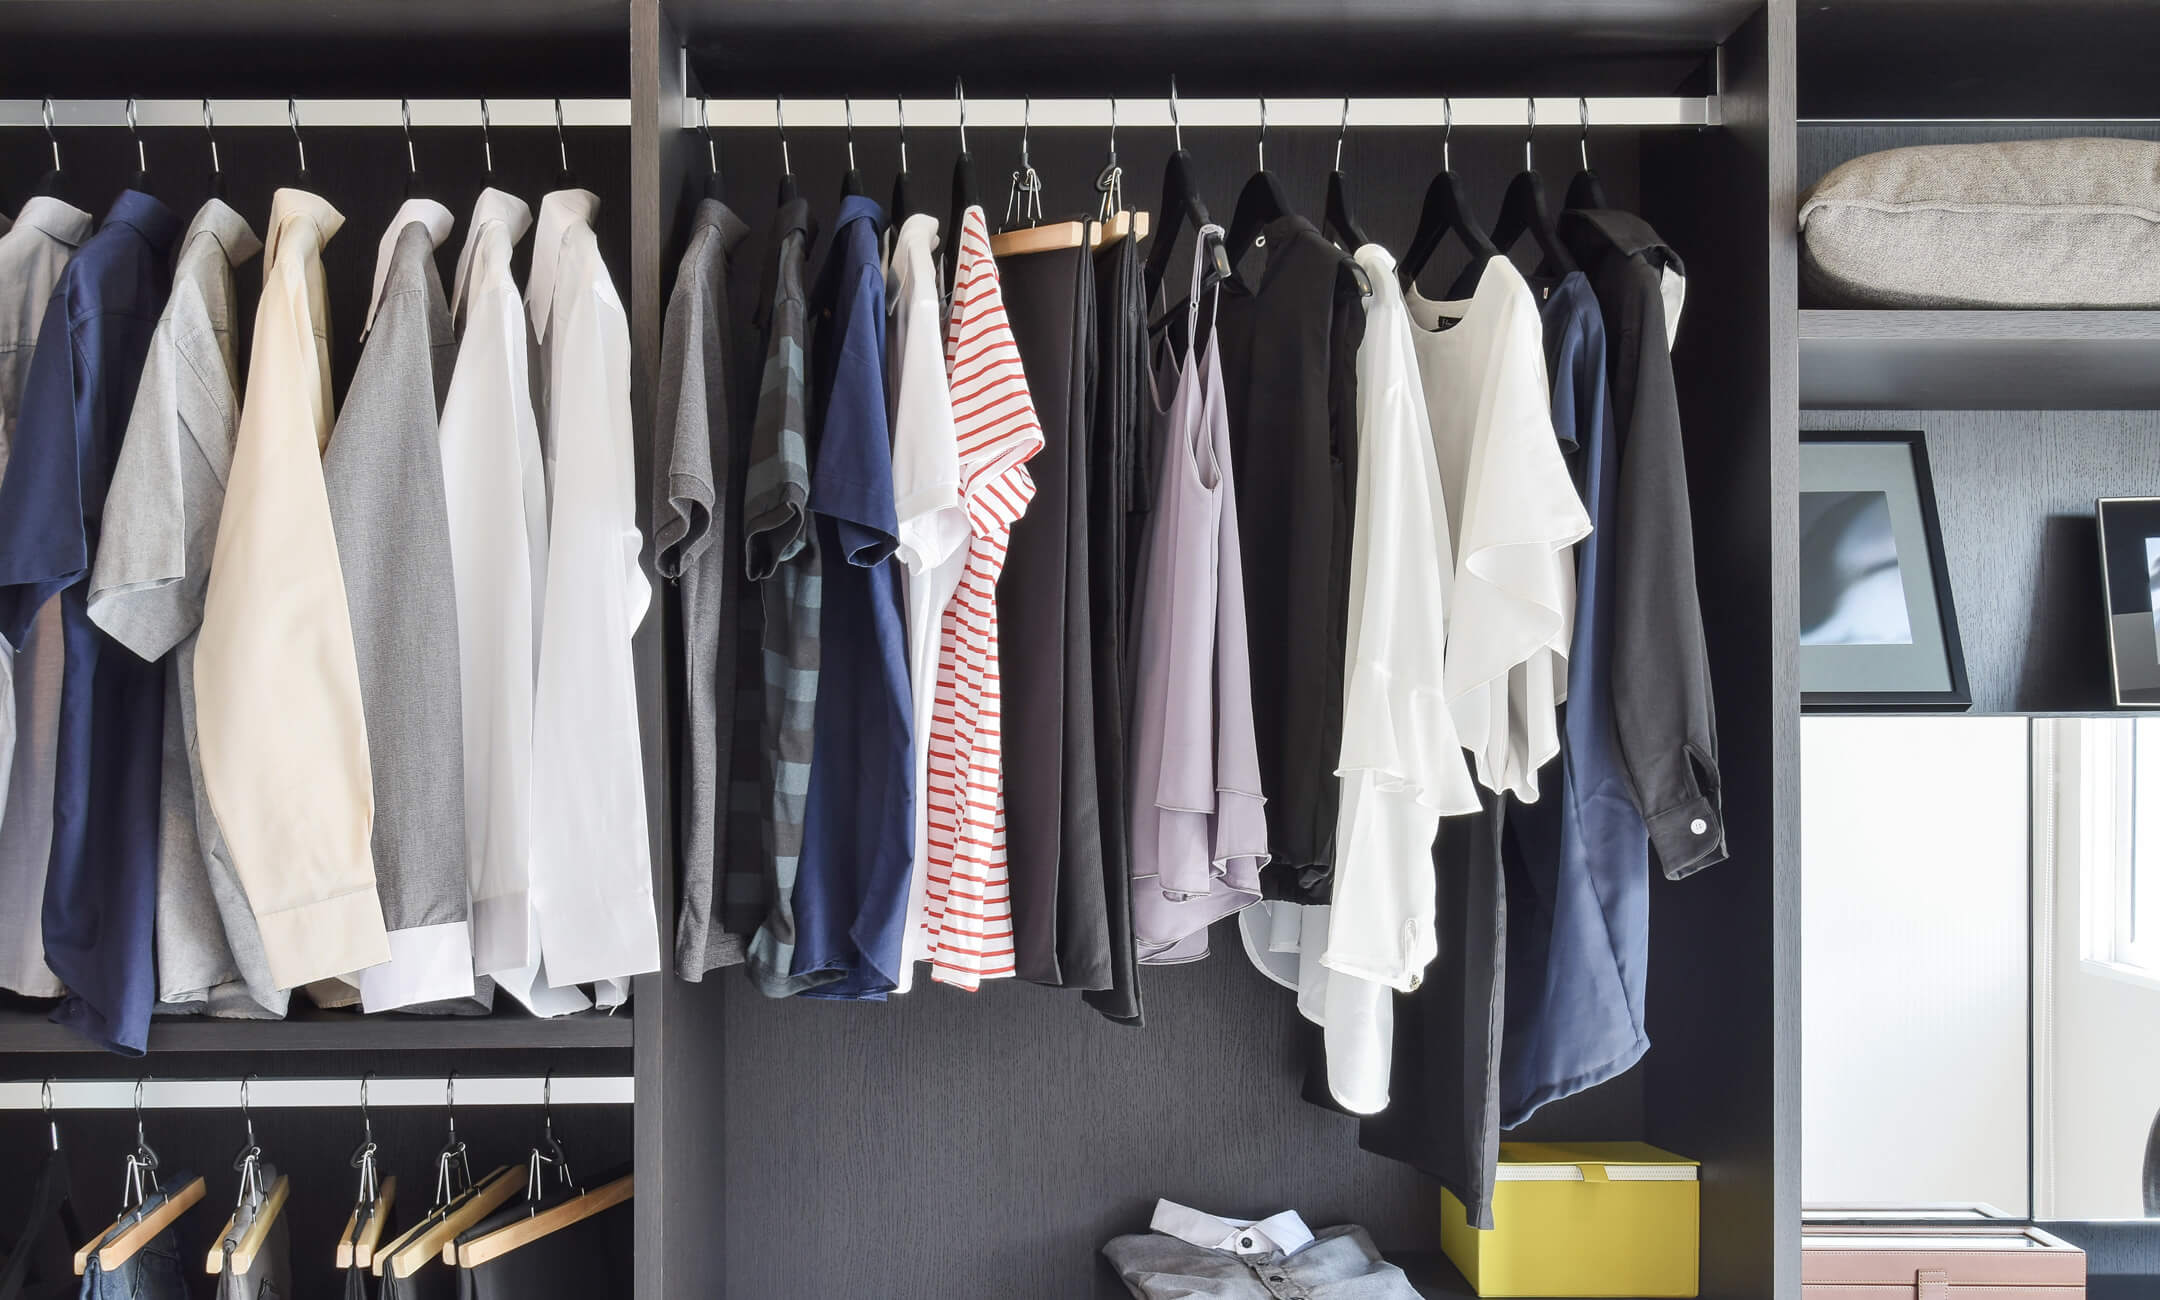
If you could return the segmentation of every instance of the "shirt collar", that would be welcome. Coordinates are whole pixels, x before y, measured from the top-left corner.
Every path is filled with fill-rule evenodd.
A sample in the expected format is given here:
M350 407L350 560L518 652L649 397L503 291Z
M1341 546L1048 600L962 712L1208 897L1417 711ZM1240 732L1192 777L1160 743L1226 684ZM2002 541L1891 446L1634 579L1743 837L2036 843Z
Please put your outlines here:
M1624 211L1607 209L1570 209L1563 214L1563 220L1579 221L1593 228L1623 256L1633 256L1649 252L1657 252L1659 261L1684 272L1680 259L1651 226L1639 216Z
M525 201L506 192L491 187L483 190L477 199L456 270L452 307L454 316L460 309L466 292L476 247L480 244L482 232L492 225L499 225L505 229L507 246L514 248L532 226L532 211Z
M699 202L693 220L693 232L708 228L718 232L723 252L731 252L748 234L748 225L718 199L706 198Z
M191 242L198 233L207 233L218 243L229 263L234 266L242 265L262 250L262 243L243 216L220 199L212 198L201 207L193 218L183 239L183 246Z
M286 232L304 224L312 230L318 247L333 237L343 224L345 218L327 200L307 191L291 188L280 188L274 193L266 247L266 265L274 266L279 263Z
M855 221L868 220L876 227L882 226L884 217L883 208L877 201L865 195L850 195L843 198L834 228L834 240L840 239L840 232Z
M601 202L596 194L582 189L552 191L543 198L537 222L533 259L528 279L527 304L535 338L544 339L555 290L563 238L574 225L590 226Z
M1163 1198L1157 1202L1150 1230L1172 1236L1198 1248L1247 1255L1294 1254L1312 1241L1314 1236L1295 1210L1287 1210L1261 1220L1228 1219L1207 1214Z
M106 225L123 224L137 231L160 257L168 252L183 229L180 219L162 202L153 196L137 190L129 189L123 191L115 200L106 217Z
M28 200L16 217L17 226L33 228L70 247L78 246L88 238L94 226L94 220L90 214L58 198L50 196L37 196Z
M426 229L431 249L440 248L454 224L454 217L444 205L432 199L413 198L403 201L379 244L371 300L364 320L361 338L366 338L381 302L384 288L397 245L405 229L412 224L420 224Z
M775 248L791 233L801 232L806 248L815 238L815 226L807 199L799 196L776 209L771 239Z

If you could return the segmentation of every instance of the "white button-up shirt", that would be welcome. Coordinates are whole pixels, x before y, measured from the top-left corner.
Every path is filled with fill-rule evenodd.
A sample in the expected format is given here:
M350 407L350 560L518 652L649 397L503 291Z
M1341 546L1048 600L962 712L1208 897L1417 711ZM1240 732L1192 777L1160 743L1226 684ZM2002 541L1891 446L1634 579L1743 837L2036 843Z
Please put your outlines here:
M591 224L599 199L586 190L552 192L542 202L526 303L540 347L549 489L549 540L533 718L533 820L531 900L547 984L601 983L602 1004L622 1001L626 976L659 970L661 953L653 894L632 639L650 604L650 586L640 566L641 539L636 523L627 317L601 258Z
M264 275L236 444L218 530L194 666L201 765L211 805L259 925L271 977L281 989L360 971L391 956L371 862L373 790L353 635L321 464L332 421L322 247L344 222L329 202L300 190L280 189L273 199Z

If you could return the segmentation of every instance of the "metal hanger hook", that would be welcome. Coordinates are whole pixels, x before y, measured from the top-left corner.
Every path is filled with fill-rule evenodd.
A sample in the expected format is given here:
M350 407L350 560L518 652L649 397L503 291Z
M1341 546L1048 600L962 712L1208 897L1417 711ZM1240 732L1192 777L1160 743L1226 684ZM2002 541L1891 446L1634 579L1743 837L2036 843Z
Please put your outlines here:
M843 99L845 134L845 144L848 167L851 171L857 168L852 112L852 98L848 97Z
M1526 97L1527 115L1527 126L1524 144L1524 171L1534 171L1532 145L1537 124L1537 105L1534 97Z
M1443 143L1443 171L1452 171L1451 158L1451 140L1454 123L1451 98L1443 97L1443 118L1444 122Z
M1032 103L1031 96L1023 96L1023 132L1020 153L1023 168L1032 172L1030 157L1031 108Z
M62 170L59 145L56 132L56 117L52 102L48 97L41 100L41 115L52 153L52 170L57 173Z
M1579 151L1583 170L1588 171L1590 167L1587 152L1587 143L1590 126L1590 114L1586 97L1579 97L1578 105L1581 128L1579 140Z
M411 132L411 120L408 100L400 98L400 107L402 128L408 154L408 175L417 176L416 152Z
M483 138L483 149L484 171L488 177L492 177L491 119L486 98L482 96L479 100L480 125Z
M211 101L206 97L201 100L201 109L204 129L209 140L213 176L221 175L221 166L217 142L215 137Z
M1337 139L1334 155L1334 171L1342 171L1342 156L1350 114L1350 97L1346 95L1343 99Z
M793 175L786 132L784 114L784 97L776 93L775 98L775 109L776 127L780 147L783 175Z
M1176 84L1174 74L1170 79L1168 110L1172 121L1174 137L1174 148L1179 151L1183 150L1181 124L1178 106Z
M143 1117L143 1101L147 1076L142 1076L136 1081L133 1100L137 1131L138 1147L147 1147Z
M554 111L555 125L558 137L559 162L561 171L567 176L569 170L563 106L560 98L555 98L554 103Z
M295 97L288 97L288 118L295 140L299 163L299 171L304 174L308 171L305 155L304 139L301 134L300 118Z
M1265 144L1267 129L1267 101L1264 96L1259 98L1259 124L1256 151L1257 150L1258 171L1266 171L1265 154Z
M968 152L966 132L967 122L967 106L963 80L956 76L955 83L955 92L958 109L958 126L960 153L965 156Z
M136 99L130 95L125 101L125 112L128 128L138 150L138 172L148 172L144 142L139 132L138 112Z
M1117 146L1116 142L1117 128L1117 100L1114 95L1109 98L1109 137L1108 152L1110 165L1115 167L1117 162Z
M709 100L702 95L699 100L700 110L700 129L708 149L709 174L718 176L716 148L709 121Z
M40 1099L41 1109L48 1120L49 1134L51 1149L56 1152L60 1149L60 1143L56 1117L54 1113L52 1079L49 1077L41 1082Z
M899 161L899 170L903 175L909 172L907 145L907 132L904 109L904 98L896 96L895 100L898 129Z
M253 1150L257 1145L253 1128L250 1106L250 1083L254 1076L250 1074L242 1078L239 1085L240 1103L248 1149Z

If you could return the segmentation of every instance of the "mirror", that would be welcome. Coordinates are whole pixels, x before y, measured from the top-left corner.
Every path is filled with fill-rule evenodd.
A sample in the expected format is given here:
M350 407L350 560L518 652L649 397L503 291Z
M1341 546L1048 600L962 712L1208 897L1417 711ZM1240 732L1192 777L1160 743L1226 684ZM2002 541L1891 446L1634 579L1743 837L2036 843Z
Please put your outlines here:
M1903 1218L1971 1214L2049 1221L2160 1218L2160 717L2060 719L1812 715L1803 721L1803 1201L1811 1213Z

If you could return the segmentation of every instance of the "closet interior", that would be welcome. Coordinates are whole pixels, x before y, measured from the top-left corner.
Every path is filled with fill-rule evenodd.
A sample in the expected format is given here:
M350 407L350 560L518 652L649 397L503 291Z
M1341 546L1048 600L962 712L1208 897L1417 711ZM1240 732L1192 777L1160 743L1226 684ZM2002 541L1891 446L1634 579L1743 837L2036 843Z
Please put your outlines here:
M100 211L138 170L183 215L213 191L256 220L300 162L350 225L325 251L335 391L350 383L375 246L415 172L462 223L487 183L538 203L566 167L602 200L594 229L629 316L639 515L648 561L663 316L699 198L715 192L749 224L730 296L748 326L784 157L820 222L831 222L850 163L882 202L904 152L920 207L945 221L966 98L966 144L994 227L1025 153L1050 220L1094 211L1113 150L1127 206L1153 212L1172 147L1189 151L1197 190L1225 224L1264 150L1296 210L1318 221L1338 169L1357 221L1376 242L1402 252L1444 153L1487 223L1528 153L1555 203L1585 164L1686 259L1689 320L1674 344L1697 572L1718 716L1729 860L1694 878L1652 882L1647 1057L1623 1076L1543 1110L1511 1139L1643 1141L1702 1161L1701 1295L1729 1300L1798 1296L1797 692L1793 672L1793 484L1799 411L1822 359L1812 313L1797 311L1792 212L1811 160L1844 147L1822 128L1794 129L1796 11L1788 0L1507 3L1295 5L782 4L772 0L569 0L312 6L35 3L0 13L0 191L16 206L59 151L81 206ZM37 1153L49 1143L37 1089L187 1080L320 1080L355 1104L252 1105L259 1145L317 1188L290 1201L295 1250L315 1289L333 1286L327 1248L348 1211L359 1079L630 1079L634 1103L556 1104L553 1125L582 1170L634 1166L637 1297L1114 1297L1122 1288L1097 1252L1108 1237L1142 1228L1157 1196L1238 1215L1296 1207L1311 1224L1360 1223L1429 1297L1473 1294L1440 1251L1441 1189L1424 1174L1359 1148L1356 1121L1301 1099L1314 1046L1294 1004L1220 930L1206 962L1144 969L1145 1027L1113 1025L1066 996L1009 982L971 997L928 986L881 1008L766 1001L736 973L642 975L624 1008L541 1021L505 1000L482 1019L308 1012L279 1023L160 1019L142 1062L97 1056L34 1007L0 1004L1 1149ZM671 696L676 609L659 579L637 642L639 701L662 952L673 942L679 700ZM101 1092L96 1106L58 1109L79 1207L106 1214L135 1117ZM216 1198L241 1129L237 1099L145 1115L166 1167L207 1171ZM445 1114L417 1101L371 1106L371 1130L401 1188L430 1187ZM523 1160L544 1121L526 1101L455 1107L477 1167ZM1451 240L1417 280L1428 296L1445 296L1464 260ZM1661 104L1659 120L1605 120L1599 105ZM0 1224L21 1213L28 1185L0 1179ZM1526 273L1541 255L1527 236L1510 253ZM252 303L260 265L240 269L240 301ZM124 126L128 96L157 109Z

